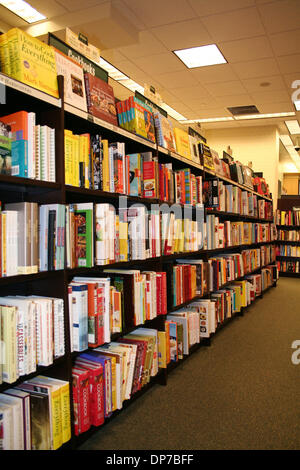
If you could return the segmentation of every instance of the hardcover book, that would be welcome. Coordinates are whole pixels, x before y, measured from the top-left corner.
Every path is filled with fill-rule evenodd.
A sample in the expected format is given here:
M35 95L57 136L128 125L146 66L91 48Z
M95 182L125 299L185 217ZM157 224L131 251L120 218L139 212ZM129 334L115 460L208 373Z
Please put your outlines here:
M57 75L64 75L64 101L69 104L78 108L84 111L87 111L86 95L84 81L84 77L83 68L76 62L72 59L53 47L55 55L56 67L57 71Z
M105 121L117 126L118 124L117 116L114 93L112 86L107 83L99 78L85 71L84 76L86 92L88 112L94 116Z

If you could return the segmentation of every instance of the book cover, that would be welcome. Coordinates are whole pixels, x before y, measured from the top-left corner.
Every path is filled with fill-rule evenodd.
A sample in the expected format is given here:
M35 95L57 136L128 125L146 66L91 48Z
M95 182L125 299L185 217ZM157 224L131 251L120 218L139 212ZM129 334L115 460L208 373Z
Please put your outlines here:
M57 75L64 75L64 101L69 104L78 108L84 111L87 111L86 97L83 68L75 61L57 49L53 47L55 58L57 73Z
M88 112L96 117L112 124L118 126L116 107L115 103L114 92L112 86L107 83L99 78L85 71L84 76L86 91Z
M190 148L189 137L188 133L182 129L174 127L174 133L176 145L177 152L184 157L188 159L192 159L191 154Z
M11 153L12 151L11 127L3 122L0 121L0 174L11 175L12 155Z
M55 97L58 98L57 74L55 58L54 52L52 48L40 40L17 28L14 28L9 31L10 36L9 40L13 47L13 53L15 69L11 76L26 84Z

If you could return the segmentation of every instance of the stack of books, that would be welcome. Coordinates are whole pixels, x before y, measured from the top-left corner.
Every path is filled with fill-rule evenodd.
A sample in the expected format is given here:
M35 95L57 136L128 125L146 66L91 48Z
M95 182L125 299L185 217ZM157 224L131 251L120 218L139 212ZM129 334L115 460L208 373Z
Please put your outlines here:
M134 96L131 96L127 99L116 103L117 114L119 126L125 129L154 143L156 142L155 133L153 110L150 106Z

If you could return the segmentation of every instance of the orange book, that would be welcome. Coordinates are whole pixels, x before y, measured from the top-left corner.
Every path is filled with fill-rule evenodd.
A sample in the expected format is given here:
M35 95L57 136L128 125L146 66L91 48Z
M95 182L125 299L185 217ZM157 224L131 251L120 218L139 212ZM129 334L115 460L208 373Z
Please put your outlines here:
M28 113L25 111L18 111L18 112L1 117L1 122L5 123L11 127L11 132L15 135L13 140L28 140Z

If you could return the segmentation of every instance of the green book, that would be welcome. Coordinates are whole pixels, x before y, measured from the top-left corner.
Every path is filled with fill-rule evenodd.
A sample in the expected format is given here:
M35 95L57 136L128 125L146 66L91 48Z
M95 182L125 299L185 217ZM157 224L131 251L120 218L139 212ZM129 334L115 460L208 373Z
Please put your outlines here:
M78 204L74 204L75 211L75 239L76 261L76 267L85 267L89 268L94 266L94 238L93 215L93 203L80 203Z

